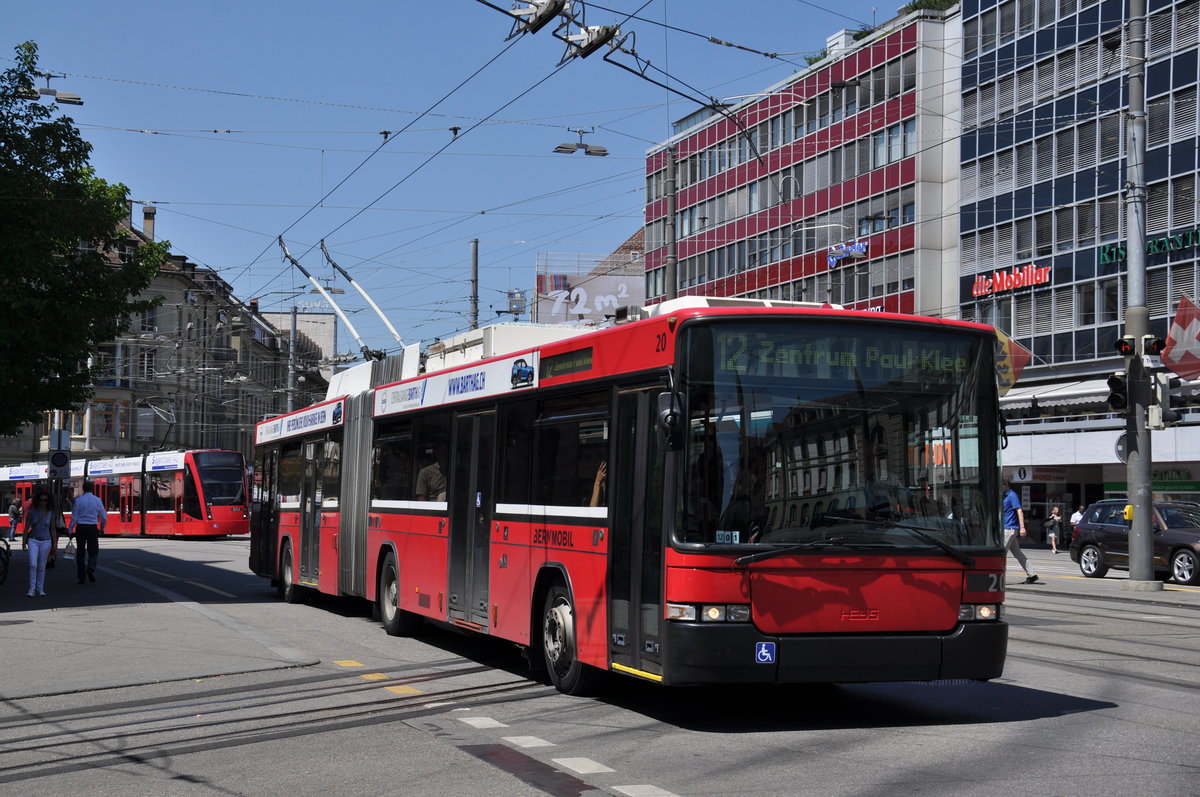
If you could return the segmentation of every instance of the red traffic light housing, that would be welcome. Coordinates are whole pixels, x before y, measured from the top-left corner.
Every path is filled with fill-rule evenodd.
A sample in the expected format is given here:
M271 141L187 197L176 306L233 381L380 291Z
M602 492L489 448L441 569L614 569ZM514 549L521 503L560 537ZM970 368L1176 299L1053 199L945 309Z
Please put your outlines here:
M1121 357L1130 358L1136 356L1136 340L1131 336L1125 336L1115 341L1115 350Z

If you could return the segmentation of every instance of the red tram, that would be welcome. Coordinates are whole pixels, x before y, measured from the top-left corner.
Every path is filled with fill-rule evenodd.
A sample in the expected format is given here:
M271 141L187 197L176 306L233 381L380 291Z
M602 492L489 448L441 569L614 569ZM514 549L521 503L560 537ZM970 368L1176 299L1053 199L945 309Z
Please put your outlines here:
M179 537L210 537L246 534L249 530L249 511L245 462L241 452L218 450L189 450L151 453L118 458L73 460L72 478L63 485L69 514L69 503L82 492L84 478L93 481L95 494L108 508L107 535ZM50 489L46 465L39 462L0 468L0 489L26 500L39 489Z

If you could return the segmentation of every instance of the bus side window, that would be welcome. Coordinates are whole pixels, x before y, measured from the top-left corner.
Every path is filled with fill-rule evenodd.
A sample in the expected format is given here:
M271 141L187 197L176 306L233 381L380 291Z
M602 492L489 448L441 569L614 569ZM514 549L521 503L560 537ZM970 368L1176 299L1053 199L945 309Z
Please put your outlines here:
M372 496L382 500L411 500L414 475L412 466L413 458L413 439L410 425L406 423L399 426L391 427L376 442L374 452L373 483Z
M589 506L592 497L601 463L607 461L609 440L608 397L603 391L584 395L543 401L536 429L536 473L533 481L534 503L553 506Z
M523 402L500 407L499 413L498 461L504 464L498 471L498 502L522 505L530 503L531 470L533 437L532 429L533 409L530 403Z

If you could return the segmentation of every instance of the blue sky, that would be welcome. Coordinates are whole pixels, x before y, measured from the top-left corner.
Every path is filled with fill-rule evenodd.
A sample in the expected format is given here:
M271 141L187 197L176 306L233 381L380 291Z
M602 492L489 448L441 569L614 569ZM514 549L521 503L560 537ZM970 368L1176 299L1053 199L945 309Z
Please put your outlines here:
M531 289L538 253L608 253L641 225L645 150L669 136L671 123L697 106L602 59L602 52L555 69L565 48L549 28L505 43L511 26L505 15L474 0L164 3L117 6L86 0L64 0L52 4L12 3L6 6L0 68L11 67L14 46L30 38L39 44L41 69L65 76L51 86L83 96L83 107L61 106L95 148L91 160L102 178L128 185L132 200L158 205L157 237L170 240L174 251L220 272L243 301L259 295L265 311L320 297L287 295L309 287L301 274L283 262L274 238L282 233L291 251L317 277L334 277L317 247L320 240L381 307L409 344L466 329L471 238L480 239L480 322L495 320L509 288ZM885 21L896 13L859 0L819 3L802 0L649 0L608 0L585 7L587 25L620 24L628 47L651 64L646 75L717 98L753 93L797 72L832 32ZM395 349L395 342L356 293L339 276L340 302L371 347ZM556 144L579 139L575 129L593 130L584 139L610 150L606 158L553 154ZM345 330L339 333L340 351L358 350ZM708 42L709 36L779 58Z

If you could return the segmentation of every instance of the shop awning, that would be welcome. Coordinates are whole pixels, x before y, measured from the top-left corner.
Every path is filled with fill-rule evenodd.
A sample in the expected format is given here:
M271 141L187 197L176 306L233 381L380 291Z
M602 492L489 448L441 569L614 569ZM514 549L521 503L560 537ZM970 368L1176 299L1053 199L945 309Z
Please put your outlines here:
M1002 410L1032 408L1035 397L1039 407L1061 406L1075 404L1092 404L1103 403L1110 392L1106 379L1094 379L1062 383L1057 383L1015 387L999 400Z

